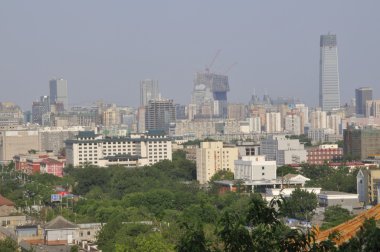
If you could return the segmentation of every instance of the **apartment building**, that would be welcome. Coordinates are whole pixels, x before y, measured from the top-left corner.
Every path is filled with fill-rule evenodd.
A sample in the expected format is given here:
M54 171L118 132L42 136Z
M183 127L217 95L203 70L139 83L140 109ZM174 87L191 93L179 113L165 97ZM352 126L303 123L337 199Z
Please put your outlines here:
M145 164L150 165L165 159L172 160L172 147L170 139L161 132L156 132L152 131L144 134L133 134L123 137L105 137L102 135L96 134L92 131L79 132L79 133L76 139L66 141L66 151L67 163L76 166L87 164L102 166L107 166L111 164L130 164L137 159L136 166L145 165Z
M238 148L234 147L224 147L222 142L201 142L200 148L197 148L196 155L197 179L200 184L206 184L211 178L214 174L221 170L225 170L229 171L234 172L234 161L238 159Z

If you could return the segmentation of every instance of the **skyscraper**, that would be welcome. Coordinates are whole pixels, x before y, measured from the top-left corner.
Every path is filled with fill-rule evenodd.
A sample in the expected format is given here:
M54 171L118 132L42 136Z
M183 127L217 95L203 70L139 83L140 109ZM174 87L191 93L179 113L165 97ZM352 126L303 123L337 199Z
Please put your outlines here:
M197 72L194 81L194 87L192 95L192 104L196 104L197 108L197 112L200 116L204 116L211 117L209 116L223 117L227 117L227 93L229 90L229 85L228 76L212 73L207 70L203 72ZM207 107L211 109L203 109Z
M320 40L320 66L319 105L323 111L330 111L340 107L340 93L339 80L338 63L338 59L337 44L336 35L330 34L325 35L321 35Z
M140 106L147 106L150 100L155 100L160 98L158 83L158 81L156 81L149 79L147 79L140 82Z
M368 87L362 87L355 90L356 111L356 115L363 116L368 116L370 115L366 115L366 102L372 100L372 88Z
M65 110L68 110L68 97L67 80L61 79L53 79L49 81L50 97L50 104L62 103L64 107Z
M168 134L170 124L175 122L176 118L175 117L175 108L172 100L159 99L161 100L150 100L145 108L145 130L155 130L164 131Z

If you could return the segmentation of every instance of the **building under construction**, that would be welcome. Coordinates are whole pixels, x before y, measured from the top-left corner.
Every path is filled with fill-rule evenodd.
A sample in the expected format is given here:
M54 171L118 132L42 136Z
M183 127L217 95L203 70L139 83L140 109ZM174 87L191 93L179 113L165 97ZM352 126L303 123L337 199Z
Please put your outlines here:
M208 118L212 117L221 118L219 117L225 118L227 114L227 93L229 90L229 85L228 76L219 74L212 73L207 69L202 72L197 72L194 81L194 87L192 95L192 103L196 105L196 118Z

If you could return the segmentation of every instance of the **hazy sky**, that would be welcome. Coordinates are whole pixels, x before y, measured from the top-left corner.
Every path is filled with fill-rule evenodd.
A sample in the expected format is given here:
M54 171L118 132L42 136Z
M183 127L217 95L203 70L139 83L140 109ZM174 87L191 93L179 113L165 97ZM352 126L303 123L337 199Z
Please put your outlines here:
M298 97L310 105L316 105L318 99L319 67L319 36L330 31L337 34L342 101L347 102L354 94L354 89L361 86L373 86L375 97L380 98L380 14L380 1L329 0L307 1L302 0L270 1L193 0L185 1L172 0L106 1L87 0L43 1L0 1L0 101L13 101L26 109L41 95L48 95L48 80L53 77L63 77L69 81L69 101L71 105L84 104L102 98L108 102L136 106L139 101L139 81L146 78L158 79L162 96L183 104L190 102L194 73L210 63L218 49L222 50L212 69L223 74L234 62L238 63L228 72L230 83L229 101L247 103L254 91L261 96L265 91L272 96Z

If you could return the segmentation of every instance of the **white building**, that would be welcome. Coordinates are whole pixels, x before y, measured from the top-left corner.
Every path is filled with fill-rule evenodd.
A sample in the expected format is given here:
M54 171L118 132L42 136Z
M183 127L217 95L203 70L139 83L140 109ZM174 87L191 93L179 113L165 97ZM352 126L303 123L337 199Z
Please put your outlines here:
M198 180L200 184L204 184L208 182L214 174L221 170L224 170L234 172L234 161L238 159L238 147L224 147L222 142L201 142L200 148L197 148L196 153L197 181Z
M265 130L266 128L266 133L277 133L282 132L281 119L281 114L278 112L269 112L271 113L266 113L266 125Z
M67 163L76 166L87 164L97 165L99 166L108 165L112 162L117 165L116 159L119 158L121 163L131 164L131 162L141 165L149 164L150 165L165 159L172 160L172 148L170 139L166 136L160 133L132 134L127 137L104 137L101 135L97 135L93 132L80 132L75 140L69 140L65 141L66 147Z
M264 156L243 156L241 160L235 160L234 163L235 167L234 168L234 179L253 180L272 180L276 179L276 171L277 167L276 165L276 161L266 161Z
M250 132L257 133L261 133L261 121L260 117L257 116L257 117L248 118L249 126L249 128Z
M337 114L327 115L327 128L331 129L333 130L335 135L341 135L341 123L342 119L340 115Z
M301 118L299 115L291 114L290 114L285 116L285 126L284 128L287 133L294 135L299 135L302 133L301 126Z
M325 111L317 110L312 112L311 113L310 117L311 123L311 128L314 129L323 129L327 128L327 115Z
M337 44L336 35L330 34L325 35L321 35L320 40L320 72L319 95L319 105L323 111L331 111L334 109L340 108L340 95L339 80L338 63L338 59Z
M304 145L300 143L298 139L289 139L284 136L286 135L269 135L266 139L262 140L260 147L260 154L266 156L267 160L276 160L277 165L294 164L299 164L307 161L307 152L304 148Z

